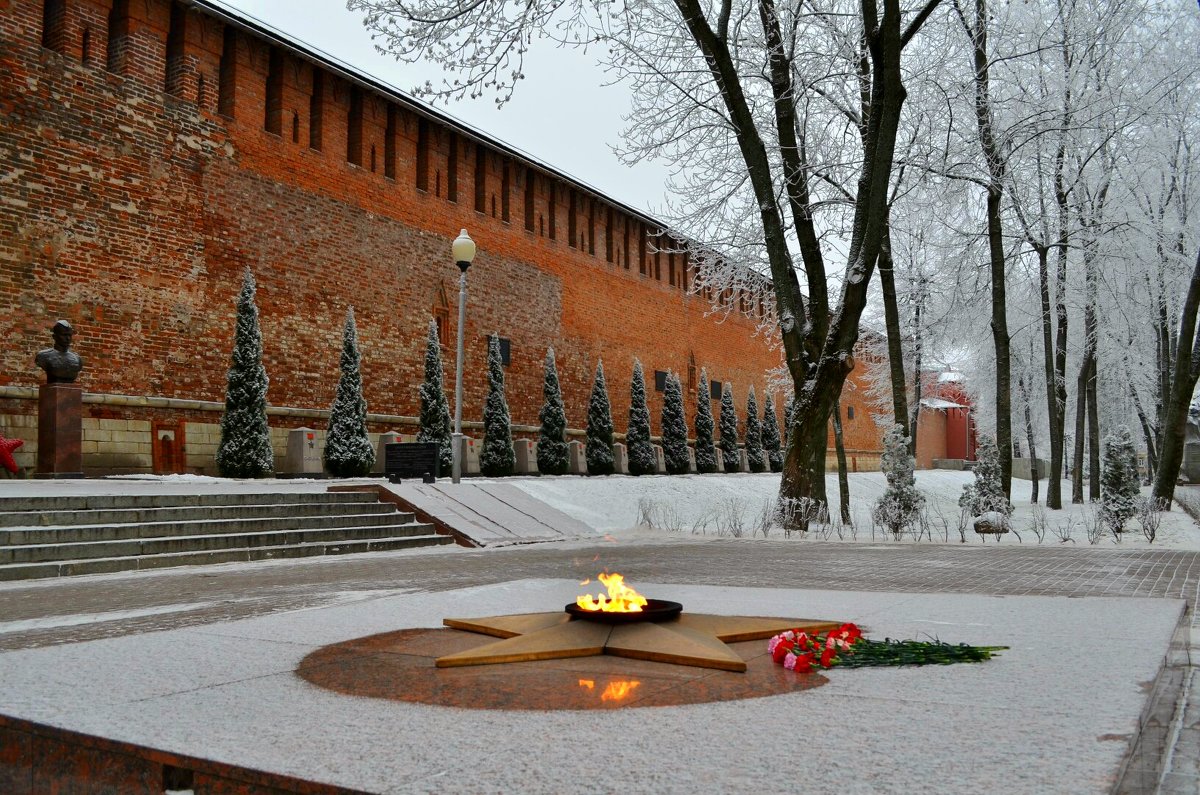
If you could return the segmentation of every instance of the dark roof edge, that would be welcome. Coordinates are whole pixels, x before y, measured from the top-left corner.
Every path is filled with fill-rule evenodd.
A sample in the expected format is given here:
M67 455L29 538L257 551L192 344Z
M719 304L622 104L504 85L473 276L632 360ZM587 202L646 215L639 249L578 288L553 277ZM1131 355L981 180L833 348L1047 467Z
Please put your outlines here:
M613 198L602 191L516 147L506 143L430 105L318 48L300 41L247 13L215 0L181 0L184 4L193 6L236 26L268 40L349 80L398 102L414 112L426 116L463 134L467 137L491 146L504 153L524 162L593 196L660 230L668 230L669 226L645 212Z

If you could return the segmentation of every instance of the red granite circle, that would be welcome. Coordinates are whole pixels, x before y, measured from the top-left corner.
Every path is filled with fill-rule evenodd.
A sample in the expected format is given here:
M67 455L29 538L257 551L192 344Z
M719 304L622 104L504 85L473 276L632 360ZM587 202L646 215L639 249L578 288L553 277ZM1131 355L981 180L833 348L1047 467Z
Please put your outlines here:
M343 694L425 704L476 709L539 710L593 710L694 704L762 697L805 690L825 684L827 678L817 673L797 674L774 663L766 652L766 640L727 644L748 663L744 673L630 659L606 655L565 659L447 668L435 668L436 658L474 648L495 640L482 635L451 629L416 628L399 630L322 647L303 658L295 673L310 684Z

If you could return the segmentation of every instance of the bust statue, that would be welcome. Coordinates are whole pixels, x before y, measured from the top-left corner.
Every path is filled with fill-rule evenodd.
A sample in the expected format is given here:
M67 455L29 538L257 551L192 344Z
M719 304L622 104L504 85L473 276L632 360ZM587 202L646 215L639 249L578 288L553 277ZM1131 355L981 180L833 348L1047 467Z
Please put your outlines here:
M55 347L42 350L35 355L35 363L47 373L47 383L70 383L75 381L83 366L80 356L69 350L75 331L67 320L58 320L51 329Z

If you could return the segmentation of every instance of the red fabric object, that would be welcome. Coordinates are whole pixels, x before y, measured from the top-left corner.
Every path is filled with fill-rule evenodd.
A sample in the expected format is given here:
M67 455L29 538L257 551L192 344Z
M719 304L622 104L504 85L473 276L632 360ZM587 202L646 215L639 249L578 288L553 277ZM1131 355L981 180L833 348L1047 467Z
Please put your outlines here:
M0 434L0 464L12 473L17 473L19 468L14 459L13 452L24 444L24 440L14 439L8 439Z

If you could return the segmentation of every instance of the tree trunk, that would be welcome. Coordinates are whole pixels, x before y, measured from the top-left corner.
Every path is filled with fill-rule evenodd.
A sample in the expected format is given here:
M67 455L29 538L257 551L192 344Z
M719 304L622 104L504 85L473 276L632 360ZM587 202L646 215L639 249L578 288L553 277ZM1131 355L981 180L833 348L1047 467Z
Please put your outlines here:
M925 294L925 285L924 276L918 278L917 294L914 301L914 318L913 325L914 347L913 388L913 404L911 410L909 422L910 455L916 455L917 438L921 403L923 391L922 376L922 365L923 339L921 325L921 319Z
M1127 372L1126 379L1129 383L1129 390L1142 431L1147 451L1147 461L1146 476L1144 480L1145 485L1149 485L1153 482L1154 474L1157 468L1157 444L1156 435L1144 410L1137 392Z
M1024 413L1026 437L1030 455L1030 474L1032 483L1031 498L1031 504L1037 504L1039 497L1039 479L1038 460L1034 437L1031 409L1029 395L1022 376L1018 376L1018 387L1024 407Z
M1074 445L1071 476L1072 484L1072 503L1079 504L1084 503L1083 478L1086 435L1087 401L1088 392L1087 385L1090 376L1091 356L1090 346L1085 348L1084 358L1081 364L1077 382L1077 401L1075 423Z
M1046 505L1052 509L1062 509L1061 487L1063 456L1063 406L1059 399L1059 381L1055 363L1055 356L1052 335L1053 319L1050 298L1048 264L1049 249L1043 245L1034 248L1038 256L1039 280L1043 345L1043 357L1050 451L1050 465L1047 484Z
M907 389L903 357L903 341L900 323L894 277L894 263L891 253L890 234L885 234L884 243L880 253L878 269L883 300L894 418L895 424L907 429L909 417L907 398ZM912 438L910 433L909 444L909 453L914 454Z
M1098 374L1097 352L1093 347L1091 365L1087 387L1088 393L1088 435L1089 457L1089 500L1097 503L1100 499L1101 466L1100 461L1100 434L1098 416L1097 390Z
M1169 399L1158 468L1155 478L1153 496L1168 503L1173 499L1175 484L1181 467L1189 408L1200 370L1200 339L1195 339L1197 310L1200 305L1200 251L1198 253L1184 305L1181 312Z
M845 524L852 524L850 509L850 500L846 457L844 445L839 401L835 405L831 415L833 424L837 462L840 511L841 521Z

